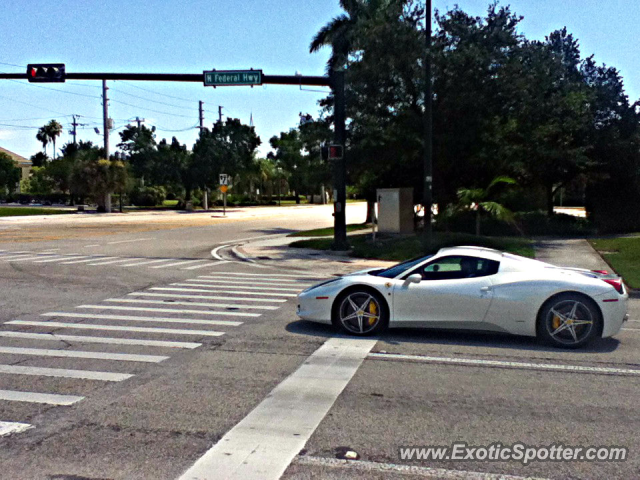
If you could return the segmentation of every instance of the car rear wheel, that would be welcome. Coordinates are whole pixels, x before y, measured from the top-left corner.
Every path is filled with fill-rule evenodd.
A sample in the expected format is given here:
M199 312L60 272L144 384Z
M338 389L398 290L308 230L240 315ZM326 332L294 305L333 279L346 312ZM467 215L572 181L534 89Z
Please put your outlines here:
M578 348L590 342L601 330L601 315L595 303L587 297L581 295L568 293L556 296L546 303L541 310L538 319L538 334L541 339L554 346L564 348Z
M352 290L338 297L333 317L334 324L349 333L361 336L372 335L382 332L388 326L388 312L386 304L380 295L371 291L365 290Z

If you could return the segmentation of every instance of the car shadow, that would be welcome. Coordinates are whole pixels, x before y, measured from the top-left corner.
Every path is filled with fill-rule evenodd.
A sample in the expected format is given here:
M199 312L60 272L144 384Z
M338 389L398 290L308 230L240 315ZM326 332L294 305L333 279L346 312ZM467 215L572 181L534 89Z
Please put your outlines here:
M542 344L536 338L489 332L436 329L397 328L389 330L378 336L379 341L392 346L398 346L411 344L461 346L480 348L511 349L540 352L557 353L569 352L577 354L610 353L618 349L621 342L614 338L599 339L584 347L576 349L564 349L556 348ZM295 334L327 338L341 334L333 326L302 320L298 320L290 322L286 327L287 332Z

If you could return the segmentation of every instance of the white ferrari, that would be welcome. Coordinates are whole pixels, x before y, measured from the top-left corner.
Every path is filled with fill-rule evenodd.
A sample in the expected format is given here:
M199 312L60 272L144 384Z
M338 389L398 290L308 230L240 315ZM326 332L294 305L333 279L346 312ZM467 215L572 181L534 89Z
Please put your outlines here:
M480 247L454 247L440 249L436 254L407 261L386 269L370 269L349 274L320 283L305 290L298 295L297 315L303 319L334 325L354 335L370 335L380 333L388 327L427 327L453 329L498 331L519 335L535 336L555 346L573 348L579 347L598 337L610 337L618 333L627 317L628 294L620 277L609 272L558 267L531 259Z

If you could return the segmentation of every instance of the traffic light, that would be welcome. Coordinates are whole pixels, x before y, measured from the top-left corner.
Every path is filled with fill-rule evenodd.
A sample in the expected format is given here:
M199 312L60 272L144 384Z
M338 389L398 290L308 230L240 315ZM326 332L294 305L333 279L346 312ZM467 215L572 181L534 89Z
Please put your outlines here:
M344 155L344 147L341 145L323 145L321 148L321 155L323 160L331 160L333 161L342 159Z
M49 83L58 82L65 82L65 64L28 64L27 69L27 77L29 82Z

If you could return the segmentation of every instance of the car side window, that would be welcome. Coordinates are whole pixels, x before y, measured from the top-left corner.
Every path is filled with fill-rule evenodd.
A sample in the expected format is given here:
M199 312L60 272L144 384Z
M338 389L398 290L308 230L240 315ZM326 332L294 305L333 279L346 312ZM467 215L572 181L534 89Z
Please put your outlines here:
M466 256L452 256L440 258L422 267L413 273L420 273L424 280L448 280L468 278L474 278L493 275L498 271L499 265L498 261L481 258Z

